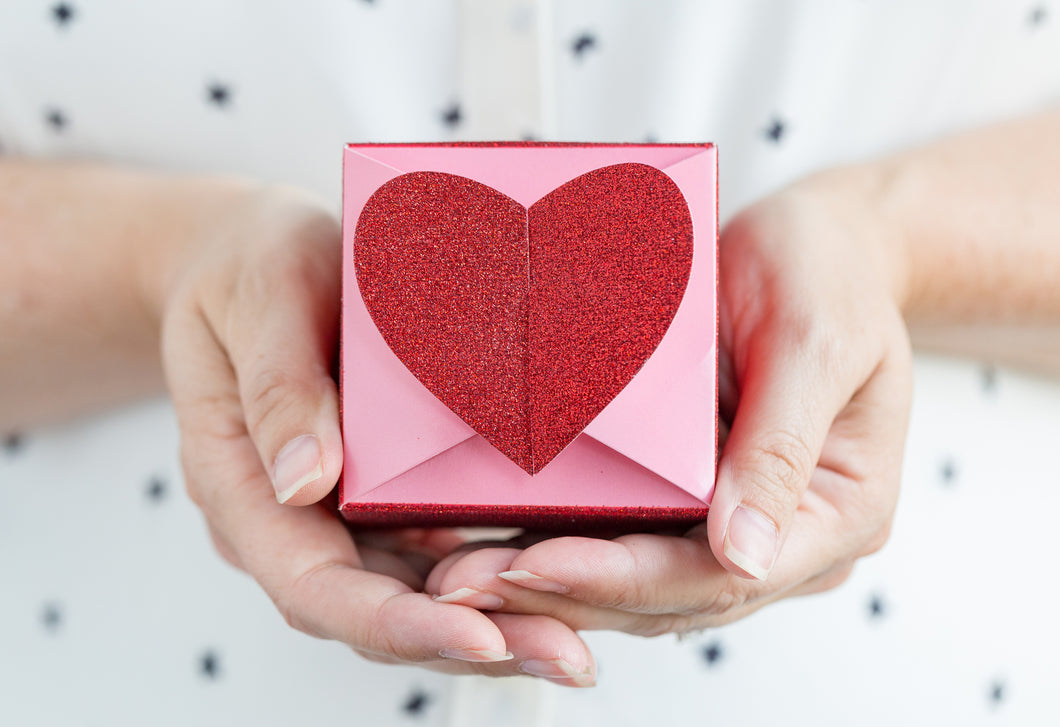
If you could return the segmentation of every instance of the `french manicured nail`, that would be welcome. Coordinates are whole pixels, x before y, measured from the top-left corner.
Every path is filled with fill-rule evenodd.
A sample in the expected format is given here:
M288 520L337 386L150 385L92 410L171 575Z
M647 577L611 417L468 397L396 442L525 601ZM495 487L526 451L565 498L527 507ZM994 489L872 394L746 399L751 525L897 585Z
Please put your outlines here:
M489 650L456 649L442 649L439 653L442 658L471 662L497 662L511 660L515 656L510 652L502 653Z
M595 677L590 666L580 671L575 669L569 663L562 659L542 660L532 659L522 662L519 666L519 671L532 676L543 678L564 686L589 687L596 686Z
M504 603L502 598L498 595L477 590L473 588L465 587L444 595L435 596L434 600L441 603L458 604L482 610L495 610L500 608Z
M304 487L322 476L323 472L322 451L315 435L303 435L293 439L284 446L276 457L273 469L273 482L277 499L282 505Z
M536 590L557 593L566 593L570 591L569 587L525 570L514 570L499 573L498 577L520 586Z
M776 526L760 512L740 506L736 509L731 517L724 545L724 554L736 565L758 580L765 580L773 566L778 545L778 532Z

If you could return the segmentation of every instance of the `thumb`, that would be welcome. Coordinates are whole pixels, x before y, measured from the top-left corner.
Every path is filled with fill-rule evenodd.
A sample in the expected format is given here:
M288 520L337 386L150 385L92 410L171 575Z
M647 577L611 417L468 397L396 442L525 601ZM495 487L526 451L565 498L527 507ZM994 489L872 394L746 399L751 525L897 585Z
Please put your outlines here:
M251 262L235 292L225 316L230 337L226 344L236 375L247 428L281 504L305 505L317 502L333 489L341 472L343 453L339 421L337 388L331 375L331 362L336 347L339 323L341 250L337 225L328 217L315 222Z
M741 381L741 392L733 423L719 462L717 481L706 525L708 539L715 557L728 570L739 576L765 580L774 565L794 515L818 461L831 424L847 399L835 378L822 371L821 358L802 345L789 350L797 353L786 355L767 344L759 347L773 350L753 351Z

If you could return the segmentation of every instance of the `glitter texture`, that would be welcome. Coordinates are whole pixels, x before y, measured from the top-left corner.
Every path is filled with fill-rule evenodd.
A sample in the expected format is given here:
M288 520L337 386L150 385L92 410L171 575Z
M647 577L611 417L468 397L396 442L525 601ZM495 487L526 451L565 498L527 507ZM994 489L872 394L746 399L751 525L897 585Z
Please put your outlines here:
M489 442L528 473L537 473L565 448L625 386L657 347L680 304L692 265L692 224L685 199L671 179L651 166L629 163L604 167L571 180L526 209L512 199L474 180L439 172L415 172L398 176L380 187L364 206L355 230L354 257L359 288L369 313L389 347L428 389Z
M346 502L341 507L341 514L360 528L365 526L390 527L512 526L515 522L521 527L586 534L601 530L609 537L620 532L647 532L672 528L686 528L707 519L708 508L658 507L541 506L465 505L420 503L380 503Z
M525 375L527 298L526 212L519 203L474 180L444 173L418 172L399 176L380 187L366 203L355 232L354 257L358 285L367 308L384 339L397 356L428 389L489 442L526 471L532 467L527 417L528 383Z
M530 243L529 376L533 402L530 418L534 471L539 471L572 441L629 382L658 346L681 302L691 269L693 246L692 224L687 204L676 184L660 171L646 165L629 163L606 167L577 177L532 205L529 215Z

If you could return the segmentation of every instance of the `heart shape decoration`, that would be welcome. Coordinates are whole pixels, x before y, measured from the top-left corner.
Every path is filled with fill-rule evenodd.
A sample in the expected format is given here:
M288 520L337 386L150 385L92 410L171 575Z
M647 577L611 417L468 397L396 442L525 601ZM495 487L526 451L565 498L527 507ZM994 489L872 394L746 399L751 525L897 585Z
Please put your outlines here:
M693 250L692 222L686 201L676 184L658 168L629 162L594 170L561 185L528 208L476 180L441 172L412 172L384 183L364 205L354 233L354 264L361 295L372 319L390 348L423 385L490 443L532 476L563 450L628 383L657 348L681 302L690 273Z

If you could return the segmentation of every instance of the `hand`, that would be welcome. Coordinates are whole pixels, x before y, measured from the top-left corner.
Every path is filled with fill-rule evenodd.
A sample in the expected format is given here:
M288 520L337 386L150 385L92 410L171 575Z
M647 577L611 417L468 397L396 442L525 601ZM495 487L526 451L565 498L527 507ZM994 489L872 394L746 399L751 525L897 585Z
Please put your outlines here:
M716 489L707 521L681 536L638 534L608 540L579 537L551 538L525 548L491 548L451 554L429 575L427 591L449 595L466 588L499 596L505 611L551 615L575 629L609 628L644 634L691 630L728 623L780 598L825 590L843 582L858 558L878 549L886 541L896 500L911 397L911 353L901 313L903 251L872 204L875 180L835 172L800 183L753 206L726 227L720 242L720 407L723 423L732 426L721 452Z
M337 222L306 198L290 190L269 189L241 193L210 218L202 238L165 257L174 271L152 287L167 291L161 303L163 361L180 424L184 468L189 494L202 510L218 550L230 563L255 577L290 625L314 636L344 641L370 660L419 664L443 671L503 675L523 672L556 677L562 683L581 686L592 682L593 661L583 642L559 622L541 615L484 614L472 607L436 602L422 592L423 574L462 540L448 531L400 531L367 537L376 547L359 547L331 504L319 503L334 487L343 465L336 386L330 372L337 346L341 273L341 240Z

